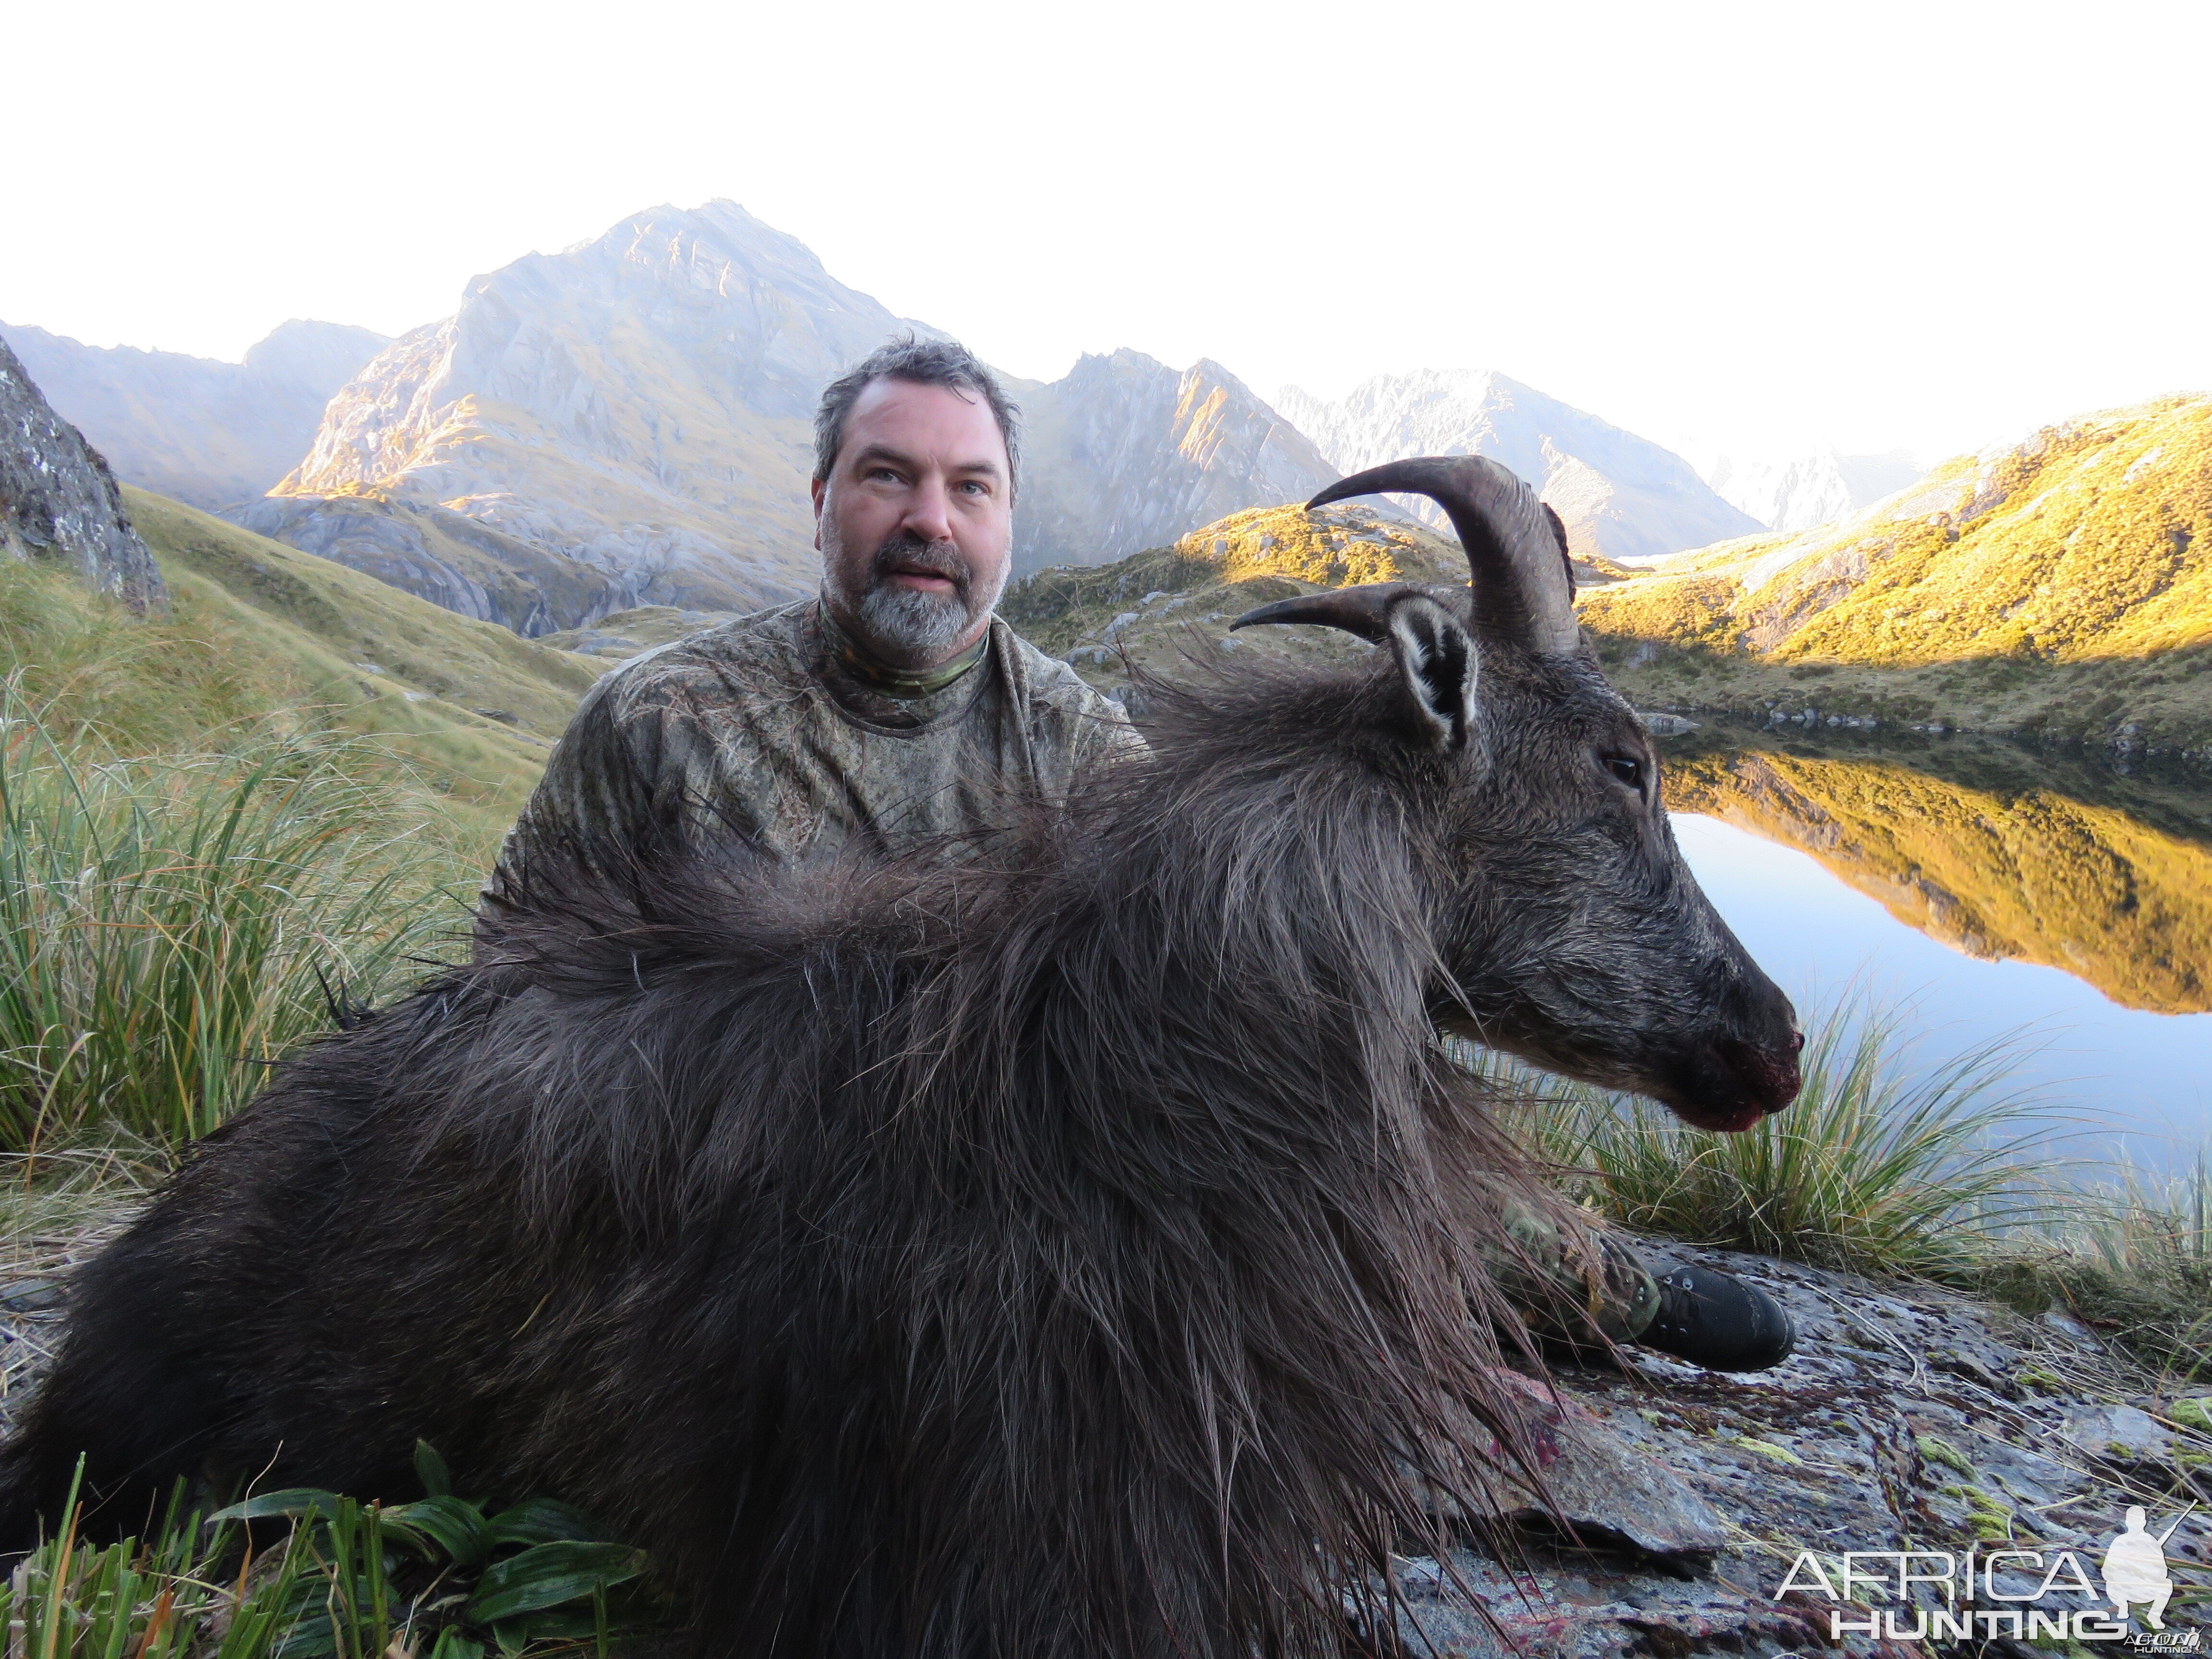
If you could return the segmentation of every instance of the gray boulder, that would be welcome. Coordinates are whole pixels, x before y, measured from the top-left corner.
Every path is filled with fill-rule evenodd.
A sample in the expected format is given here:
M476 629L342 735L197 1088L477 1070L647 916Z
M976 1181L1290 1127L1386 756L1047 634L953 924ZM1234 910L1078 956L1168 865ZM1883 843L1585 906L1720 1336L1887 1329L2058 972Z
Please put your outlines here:
M114 597L135 611L167 611L167 592L154 558L125 514L119 488L106 462L72 425L58 416L8 345L0 340L0 551L15 557L64 565L88 586Z

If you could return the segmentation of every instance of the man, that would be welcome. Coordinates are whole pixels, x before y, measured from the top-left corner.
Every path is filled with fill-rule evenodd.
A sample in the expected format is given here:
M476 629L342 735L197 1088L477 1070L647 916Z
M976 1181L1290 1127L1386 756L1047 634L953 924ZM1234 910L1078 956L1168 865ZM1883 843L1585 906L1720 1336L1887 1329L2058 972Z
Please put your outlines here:
M533 849L575 835L632 843L667 824L704 843L736 835L783 860L828 854L854 841L885 849L923 842L954 858L998 821L1010 791L1055 800L1084 765L1145 746L1120 709L992 614L1008 577L1020 450L1015 414L989 370L957 343L907 340L884 346L826 389L816 420L812 496L824 578L819 596L744 617L634 659L602 680L580 707L502 852L485 896L495 903L520 891ZM1682 1268L1656 1280L1626 1248L1608 1237L1566 1239L1534 1214L1516 1217L1514 1250L1498 1252L1498 1273L1540 1334L1570 1344L1640 1340L1717 1369L1761 1370L1790 1352L1790 1322L1771 1299L1724 1275Z
M854 839L881 847L940 836L947 848L993 824L1008 789L1060 797L1077 768L1102 755L1143 745L1118 708L992 614L1008 578L1019 451L1013 411L988 371L957 345L909 340L884 347L827 388L817 419L813 501L824 577L820 594L682 640L623 665L586 696L502 852L489 894L512 891L535 845L566 831L633 841L665 819L696 837L743 836L782 860L825 853Z

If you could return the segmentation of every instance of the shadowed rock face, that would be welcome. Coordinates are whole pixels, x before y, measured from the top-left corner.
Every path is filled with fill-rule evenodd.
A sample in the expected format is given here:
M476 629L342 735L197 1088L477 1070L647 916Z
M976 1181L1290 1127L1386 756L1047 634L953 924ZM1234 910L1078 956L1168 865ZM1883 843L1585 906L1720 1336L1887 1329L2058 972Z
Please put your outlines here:
M75 428L57 415L8 345L0 341L0 550L15 556L65 565L92 588L114 596L135 611L166 610L168 597L158 566L125 514L118 486L106 463Z
M1016 508L1015 568L1023 573L1057 564L1096 565L1172 542L1193 528L1243 509L1310 496L1340 476L1303 434L1219 365L1203 359L1181 374L1141 353L1123 349L1109 356L1085 356L1060 381L1019 388L1027 428L1028 455L1022 496Z
M583 626L633 603L633 587L623 577L498 531L444 507L396 501L374 491L330 497L269 497L228 515L247 530L349 567L460 615L501 624L527 639Z

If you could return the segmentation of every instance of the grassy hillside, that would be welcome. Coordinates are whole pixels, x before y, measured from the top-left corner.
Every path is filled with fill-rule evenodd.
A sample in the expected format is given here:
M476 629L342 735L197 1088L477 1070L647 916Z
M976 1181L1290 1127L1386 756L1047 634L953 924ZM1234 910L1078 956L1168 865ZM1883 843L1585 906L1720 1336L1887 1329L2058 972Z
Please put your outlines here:
M2200 394L2096 415L2041 432L2025 444L1951 461L1899 495L1811 532L1747 538L1684 555L1584 598L1580 610L1625 690L1649 706L1726 708L2026 732L2212 757L2212 397Z
M234 681L231 717L280 708L380 741L483 826L511 821L576 703L605 665L523 639L497 625L462 617L351 569L255 535L167 499L126 488L126 508L164 570L175 607L170 622L119 638L145 676ZM129 733L141 747L190 741L190 726L221 712L184 698L172 720Z
M1464 585L1468 568L1456 544L1420 525L1384 516L1366 502L1351 501L1310 512L1295 504L1242 511L1194 532L1168 547L1144 551L1105 566L1054 568L1030 576L1009 588L1000 613L1038 648L1067 659L1091 683L1109 690L1127 682L1122 659L1171 676L1187 653L1223 650L1333 661L1363 654L1369 647L1346 634L1316 629L1260 629L1230 635L1225 625L1247 609L1325 588L1386 580ZM1609 561L1577 559L1578 580L1602 584L1629 574Z

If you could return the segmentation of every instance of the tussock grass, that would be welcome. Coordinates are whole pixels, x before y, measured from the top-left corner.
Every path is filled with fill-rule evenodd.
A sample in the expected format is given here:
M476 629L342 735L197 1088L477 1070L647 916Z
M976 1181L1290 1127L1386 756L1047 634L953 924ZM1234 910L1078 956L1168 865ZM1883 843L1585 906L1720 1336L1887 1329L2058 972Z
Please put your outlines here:
M1814 1018L1799 1101L1750 1131L1726 1135L1690 1128L1651 1103L1546 1078L1466 1048L1462 1062L1491 1073L1524 1102L1526 1136L1583 1206L1627 1227L1682 1240L1872 1274L1927 1279L2000 1301L2031 1316L2059 1308L2087 1324L2136 1364L2172 1382L2212 1382L2212 1160L2162 1181L2060 1158L2048 1103L2012 1080L2037 1042L2025 1030L1996 1039L1929 1067L1916 1066L1907 1009L1879 1002L1861 988Z
M450 854L408 812L382 759L356 740L248 726L223 750L120 758L85 740L80 723L27 698L15 678L0 684L0 1148L22 1150L113 1128L175 1146L214 1127L258 1087L264 1065L328 1021L331 990L373 999L460 917L438 884L460 874Z
M56 740L130 754L219 744L223 732L254 720L291 697L296 689L267 654L238 648L238 641L193 616L184 604L169 617L140 619L104 597L88 594L61 574L26 562L0 557L0 657L15 703L39 711L45 732Z
M1996 1039L1927 1068L1916 1067L1903 1011L1855 991L1816 1018L1802 1064L1804 1089L1793 1106L1749 1130L1729 1135L1691 1128L1650 1102L1548 1079L1534 1084L1528 1125L1535 1145L1583 1201L1627 1225L1693 1242L1860 1271L1942 1277L1970 1270L1997 1238L2043 1219L2055 1200L2054 1190L2028 1173L2017 1133L2044 1103L2009 1081L2032 1041L2022 1033Z
M2212 1382L2212 1165L2201 1157L2191 1171L2160 1181L2129 1171L2106 1190L2082 1195L2037 1235L2008 1240L1968 1280L1972 1287L2028 1313L2062 1307L2146 1367L2177 1382Z

